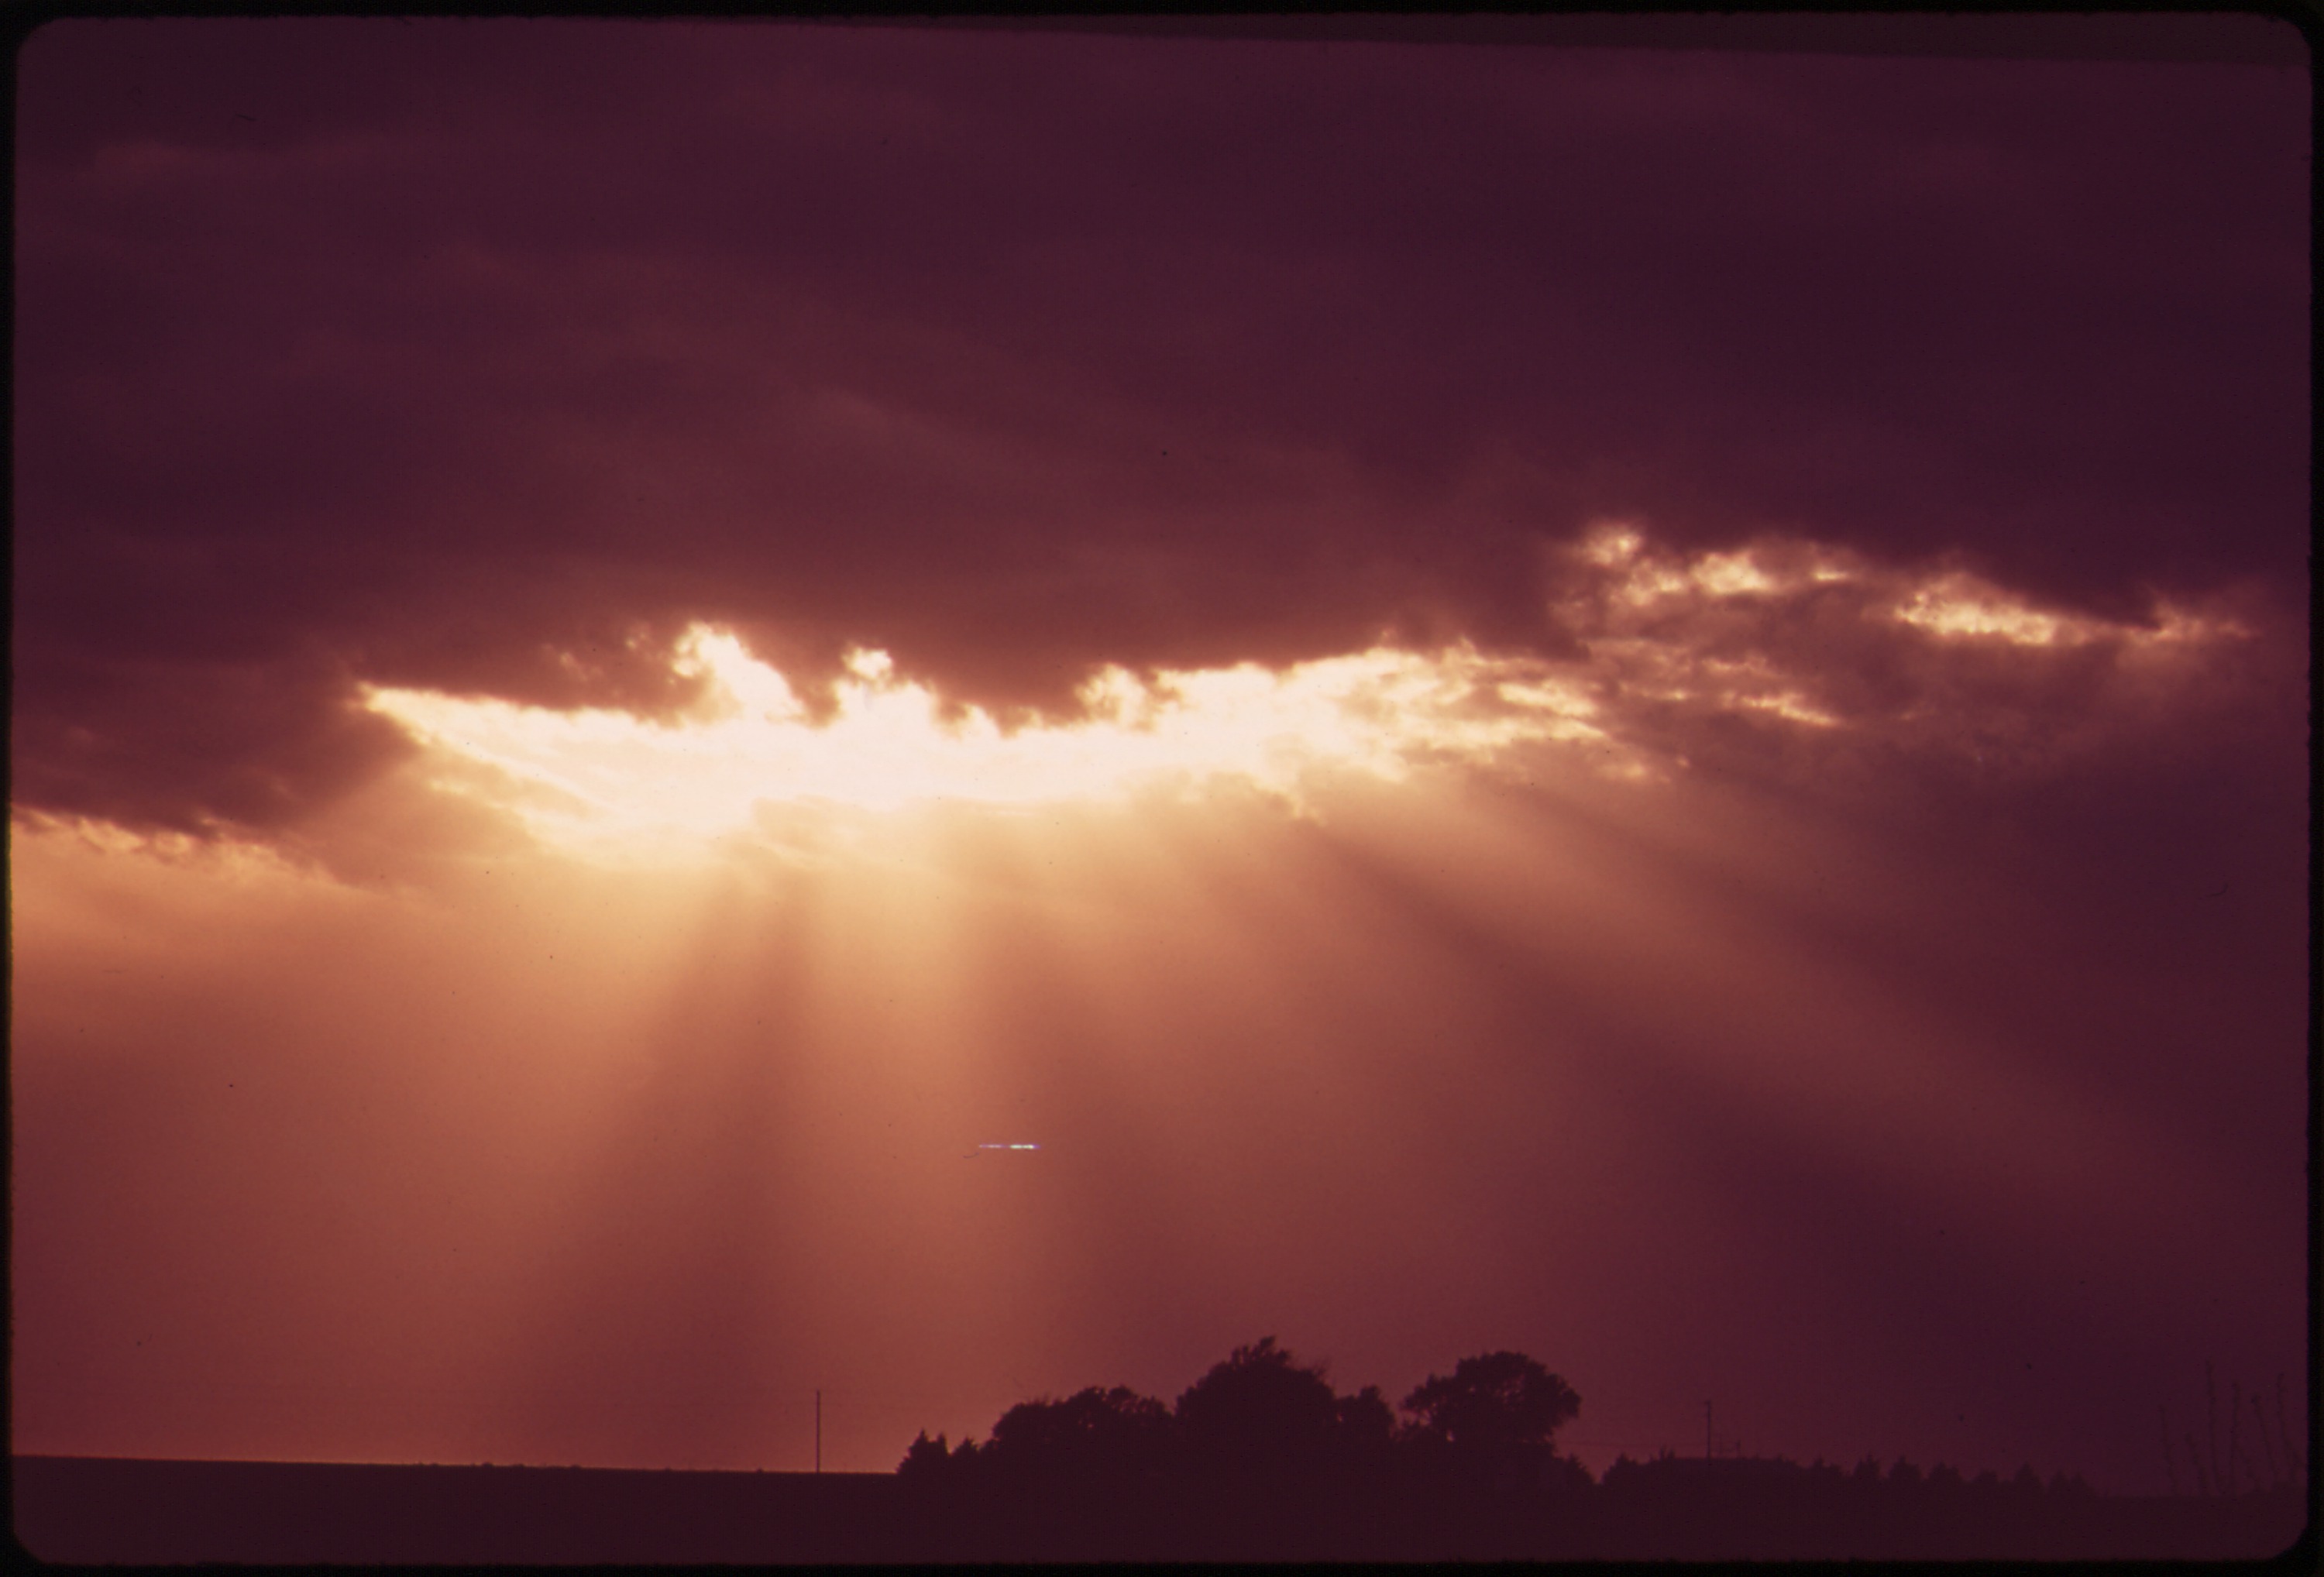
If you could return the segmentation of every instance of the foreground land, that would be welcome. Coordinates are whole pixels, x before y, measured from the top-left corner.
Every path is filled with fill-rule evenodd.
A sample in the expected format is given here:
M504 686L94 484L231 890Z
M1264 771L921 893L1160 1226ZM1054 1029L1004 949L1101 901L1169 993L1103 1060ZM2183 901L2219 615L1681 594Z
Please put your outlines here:
M1351 1505L1274 1517L1261 1507L1215 1518L1182 1506L1152 1517L1091 1514L1088 1507L963 1505L917 1495L893 1474L634 1471L583 1469L199 1462L20 1457L13 1459L15 1537L35 1556L55 1563L630 1563L888 1562L1033 1559L2264 1559L2287 1550L2308 1524L2307 1491L2289 1489L2230 1499L2095 1499L2015 1518L2001 1515L1852 1516L1797 1503L1705 1463L1696 1483L1674 1478L1651 1495L1592 1493L1544 1500Z

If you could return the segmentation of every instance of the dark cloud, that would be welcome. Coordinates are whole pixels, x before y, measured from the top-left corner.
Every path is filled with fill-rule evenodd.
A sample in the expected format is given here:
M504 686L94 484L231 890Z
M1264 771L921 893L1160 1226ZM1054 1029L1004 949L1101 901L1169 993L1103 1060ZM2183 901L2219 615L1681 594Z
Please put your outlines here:
M2032 595L2135 619L2153 596L2255 582L2296 610L2305 546L2306 84L2288 67L2218 61L1963 60L1080 36L1063 32L534 23L69 22L42 31L23 55L19 150L16 788L20 802L178 825L294 822L391 755L345 706L355 680L663 712L687 699L658 661L687 619L722 620L814 675L863 641L965 700L1062 707L1091 664L1293 660L1396 633L1571 655L1577 635L1551 616L1540 549L1618 514L1683 548L1783 532L1911 564L1950 556Z

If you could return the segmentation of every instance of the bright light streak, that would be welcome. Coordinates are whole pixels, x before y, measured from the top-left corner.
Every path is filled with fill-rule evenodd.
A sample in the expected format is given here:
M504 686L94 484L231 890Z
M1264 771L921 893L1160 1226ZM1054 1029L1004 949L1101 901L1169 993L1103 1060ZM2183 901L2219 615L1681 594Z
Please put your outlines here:
M1942 635L1997 637L2017 645L2074 644L2092 639L2098 632L2090 622L2041 613L1994 588L1986 587L1966 576L1954 576L1915 590L1910 601L1897 609L1895 618Z
M1766 592L1776 589L1778 582L1757 566L1748 553L1705 555L1692 569L1692 577L1702 588L1718 597Z
M979 707L948 723L933 690L899 677L886 652L856 650L834 688L835 716L814 724L782 674L752 657L732 633L696 624L679 645L678 671L707 679L711 706L673 726L602 708L566 712L406 689L367 687L364 701L437 749L439 784L501 803L558 841L716 836L747 828L762 804L815 802L881 811L943 801L1012 806L1116 798L1159 786L1190 790L1221 779L1251 784L1299 807L1301 782L1316 771L1357 771L1397 781L1423 761L1487 759L1511 746L1545 741L1610 743L1591 719L1597 705L1582 684L1554 676L1540 661L1485 657L1465 643L1432 654L1382 648L1272 669L1255 665L1157 672L1149 683L1117 665L1099 669L1080 691L1081 718L1004 731Z
M851 650L818 723L784 677L718 627L692 625L678 645L674 669L703 682L704 704L672 724L605 709L561 711L401 688L365 687L364 702L427 744L432 781L512 813L548 843L619 859L686 857L738 834L813 847L861 832L826 811L885 813L934 805L1031 807L1253 788L1305 816L1334 774L1401 781L1420 766L1487 763L1526 746L1572 744L1577 770L1633 779L1660 776L1655 761L1687 759L1655 739L1655 710L1749 718L1755 726L1826 733L1886 727L1926 744L1978 738L1946 695L1944 659L1926 669L1931 699L1870 713L1828 653L1854 642L1937 643L1973 665L2015 652L2024 708L2036 709L2049 652L2106 647L2150 683L2196 671L2216 643L2252 633L2227 616L2163 605L2145 626L2044 608L1965 573L1890 570L1808 541L1768 538L1737 549L1689 556L1658 548L1634 526L1608 524L1572 549L1589 575L1561 588L1544 611L1584 646L1579 659L1487 656L1465 641L1429 652L1383 646L1274 669L1256 664L1136 674L1117 664L1094 669L1077 693L1078 714L1007 729L975 706L950 716L934 689L902 675L886 651Z

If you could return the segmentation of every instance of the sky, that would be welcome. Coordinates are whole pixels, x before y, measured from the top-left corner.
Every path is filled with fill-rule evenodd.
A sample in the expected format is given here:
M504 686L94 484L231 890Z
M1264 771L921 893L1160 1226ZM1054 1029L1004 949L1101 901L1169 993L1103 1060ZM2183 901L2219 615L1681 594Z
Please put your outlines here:
M20 1453L777 1469L827 1468L887 1470L918 1429L979 1435L1014 1401L1121 1383L1165 1398L1262 1334L1394 1397L1474 1352L1527 1351L1580 1392L1579 1455L1720 1449L2083 1472L2104 1489L2162 1490L2164 1433L2204 1432L2204 1370L2305 1422L2308 1264L2309 88L2301 39L2261 18L1627 22L1004 27L424 20L61 21L18 55L11 826L12 1429Z

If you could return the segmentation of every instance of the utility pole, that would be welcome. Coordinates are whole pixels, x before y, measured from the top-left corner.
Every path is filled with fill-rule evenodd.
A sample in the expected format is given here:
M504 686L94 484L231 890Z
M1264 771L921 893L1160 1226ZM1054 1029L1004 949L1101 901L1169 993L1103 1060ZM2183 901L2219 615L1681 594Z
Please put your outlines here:
M815 1471L818 1475L821 1471L821 1393L818 1388L815 1392Z

